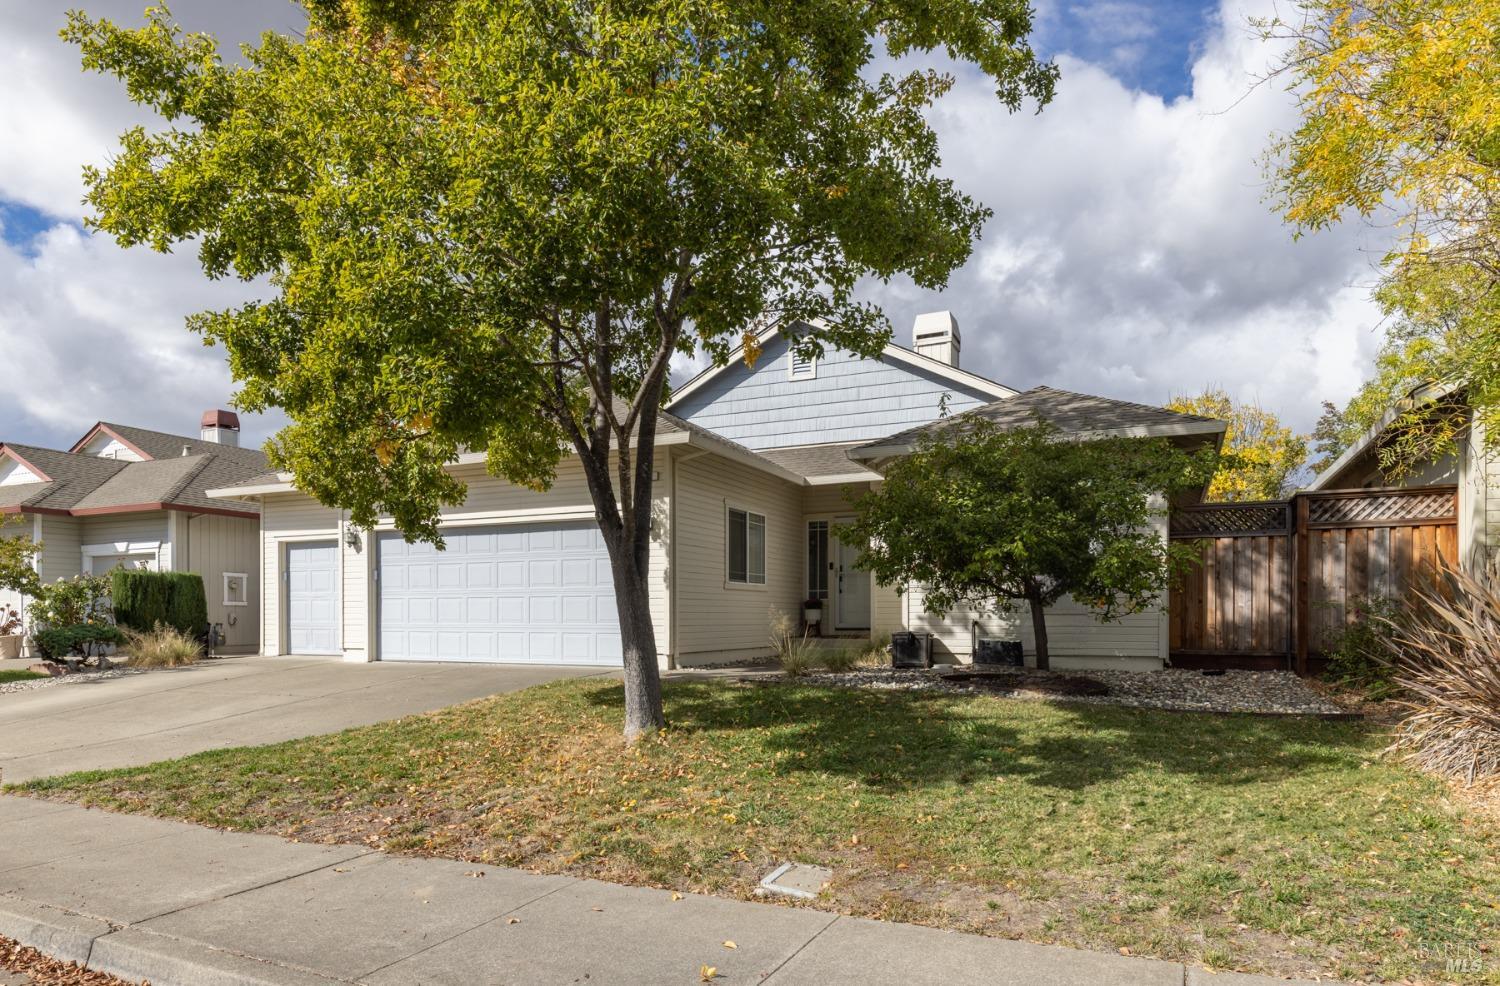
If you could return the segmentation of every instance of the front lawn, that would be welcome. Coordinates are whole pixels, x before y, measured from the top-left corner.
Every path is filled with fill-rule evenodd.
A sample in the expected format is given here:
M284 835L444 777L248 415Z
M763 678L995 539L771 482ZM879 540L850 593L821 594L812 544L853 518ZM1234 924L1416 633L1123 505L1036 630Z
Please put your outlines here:
M42 673L25 670L0 670L0 684L33 680L49 677L48 675Z
M1447 980L1443 962L1500 942L1500 825L1451 804L1444 786L1382 759L1383 733L1359 723L1157 712L994 698L692 682L667 685L668 732L626 750L619 739L621 691L617 684L574 680L483 700L436 713L275 746L208 753L156 765L31 782L22 790L87 803L318 840L361 841L397 850L712 893L747 895L772 863L786 858L832 865L838 876L821 906L857 914L1286 975ZM1494 969L1494 950L1477 963Z

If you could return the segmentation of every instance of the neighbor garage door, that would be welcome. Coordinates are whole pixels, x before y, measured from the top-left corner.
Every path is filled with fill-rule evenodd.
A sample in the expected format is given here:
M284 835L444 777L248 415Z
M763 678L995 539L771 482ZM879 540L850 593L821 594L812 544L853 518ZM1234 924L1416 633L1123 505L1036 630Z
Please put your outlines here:
M596 525L592 521L445 529L446 549L440 552L428 543L408 544L396 533L379 536L377 567L380 659L620 666L621 645L607 553Z
M340 636L338 594L338 548L335 542L290 543L285 546L286 616L287 647L290 654L332 654L340 652Z

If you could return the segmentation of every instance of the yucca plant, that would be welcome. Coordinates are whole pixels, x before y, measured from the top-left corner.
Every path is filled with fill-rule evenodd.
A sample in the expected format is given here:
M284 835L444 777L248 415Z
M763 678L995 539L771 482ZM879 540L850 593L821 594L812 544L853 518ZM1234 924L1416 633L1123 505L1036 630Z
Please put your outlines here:
M1460 570L1448 571L1443 589L1417 591L1415 612L1410 619L1391 623L1390 645L1396 685L1406 693L1397 701L1410 711L1397 728L1394 748L1417 766L1471 783L1500 775L1500 593L1500 564L1493 562L1479 576Z

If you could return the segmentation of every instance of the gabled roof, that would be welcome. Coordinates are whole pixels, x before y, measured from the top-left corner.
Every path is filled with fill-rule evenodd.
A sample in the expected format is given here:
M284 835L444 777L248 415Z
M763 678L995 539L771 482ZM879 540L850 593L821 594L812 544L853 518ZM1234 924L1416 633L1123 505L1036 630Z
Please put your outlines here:
M944 362L917 353L891 342L886 344L879 358L883 360L888 359L908 365L999 399L1015 396L1018 392L983 376L954 367ZM665 406L669 409L718 376L743 360L745 346L741 345L733 350L724 364L707 368L673 391L671 400ZM761 331L756 337L757 344L763 344L783 330L783 325L777 324Z
M99 421L68 451L77 453L102 432L114 438L146 459L162 459L203 454L210 454L265 467L265 454L256 448L245 448L111 422Z
M266 469L266 457L257 449L243 449L150 430L99 422L69 451L9 443L0 445L1 452L20 461L46 481L0 486L0 513L55 513L75 516L154 510L182 510L192 512L214 512L254 518L259 511L251 505L207 496L207 487L239 482ZM105 458L77 452L102 431L144 457L142 461Z
M1026 427L1041 421L1052 424L1065 433L1090 436L1161 437L1196 435L1222 435L1226 428L1225 422L1193 414L1186 414L1148 405L1039 386L1011 398L975 408L950 418L942 419L855 447L847 453L851 459L866 461L904 454L910 451L921 436L969 419L984 419L1004 428Z
M1419 385L1391 407L1355 441L1328 466L1316 475L1306 488L1313 491L1325 489L1331 486L1349 466L1371 449L1390 426L1403 414L1410 410L1412 405L1431 403L1459 394L1463 389L1462 383L1454 381L1435 381Z

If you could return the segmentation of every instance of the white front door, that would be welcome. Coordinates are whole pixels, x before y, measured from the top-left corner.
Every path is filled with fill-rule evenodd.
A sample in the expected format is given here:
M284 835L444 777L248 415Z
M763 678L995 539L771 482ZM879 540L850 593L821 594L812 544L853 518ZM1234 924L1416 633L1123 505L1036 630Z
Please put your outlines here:
M853 566L859 554L857 547L839 541L837 546L835 571L836 581L836 629L865 629L870 627L871 586L869 573L858 569ZM845 524L852 522L852 518L841 518L836 523Z
M338 548L336 542L288 543L285 550L287 652L291 654L338 654L341 649L340 641L338 579Z

